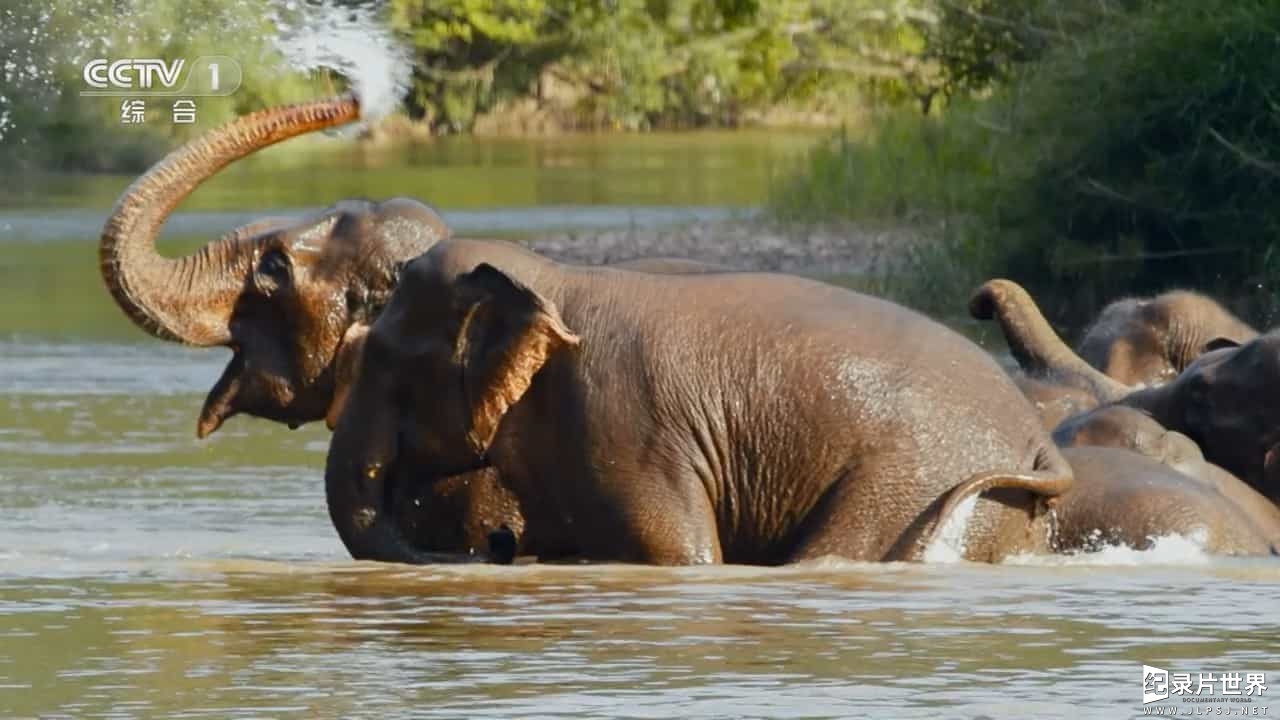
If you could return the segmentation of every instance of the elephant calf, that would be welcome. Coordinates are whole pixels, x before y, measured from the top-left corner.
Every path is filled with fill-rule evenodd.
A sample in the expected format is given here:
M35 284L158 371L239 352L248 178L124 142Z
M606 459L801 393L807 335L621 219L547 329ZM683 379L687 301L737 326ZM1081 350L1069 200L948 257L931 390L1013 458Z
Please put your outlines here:
M1160 462L1125 449L1102 447L1079 447L1062 451L1076 474L1072 488L1057 500L1051 517L1039 519L1027 545L1009 544L1012 551L1058 553L1093 551L1109 545L1122 545L1140 550L1148 549L1156 538L1174 535L1197 539L1207 553L1237 555L1272 555L1280 549L1280 519L1246 512L1228 493L1253 493L1235 478L1236 486L1223 493L1216 486L1189 477ZM1265 504L1266 500L1256 496L1255 503Z
M1176 290L1151 298L1126 298L1109 304L1085 333L1078 346L1079 355L1089 364L1127 385L1155 386L1166 382L1178 375L1219 338L1241 344L1258 336L1257 331L1236 317L1211 298L1194 292Z
M1280 506L1280 403L1271 402L1274 387L1280 386L1280 331L1271 331L1240 344L1222 337L1200 347L1201 353L1175 378L1153 387L1137 388L1120 383L1083 361L1051 329L1032 300L1022 288L1006 279L990 280L977 290L969 306L974 317L998 319L1016 359L1024 370L1068 379L1073 386L1088 388L1101 405L1090 413L1109 414L1115 406L1132 408L1162 428L1182 434L1199 446L1204 458L1247 484ZM1072 424L1111 422L1116 416L1100 421L1090 418L1068 420Z
M985 492L968 527L975 538L1009 525L1023 527L1071 483L1071 471L1038 423L1034 411L987 353L942 325L892 303L803 278L755 273L664 275L562 265L507 243L448 240L406 265L399 285L367 336L359 369L336 423L325 474L331 516L349 550L358 558L416 562L386 500L414 472L443 477L492 466L517 496L536 555L666 564L721 562L772 564L831 554L859 560L914 558L959 501ZM988 547L974 541L969 556L989 560Z

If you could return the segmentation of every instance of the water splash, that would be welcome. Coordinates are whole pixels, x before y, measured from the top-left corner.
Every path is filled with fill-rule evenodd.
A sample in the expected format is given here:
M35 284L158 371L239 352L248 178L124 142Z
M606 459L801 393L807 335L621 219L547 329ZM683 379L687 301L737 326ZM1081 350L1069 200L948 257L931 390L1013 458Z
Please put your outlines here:
M18 98L25 98L40 111L48 111L52 97L50 89L54 87L54 66L45 55L46 28L51 18L47 10L21 6L0 9L0 142L15 128L14 113Z
M965 538L967 527L977 505L978 495L972 495L959 503L943 526L939 528L933 539L922 554L922 561L929 563L952 563L964 561L966 547Z
M90 59L146 56L164 47L201 47L236 56L243 50L253 56L236 58L265 76L281 72L309 72L324 68L342 75L361 99L363 120L372 121L393 111L408 91L412 70L410 53L394 36L383 16L385 0L284 0L230 0L211 11L217 14L208 22L171 21L171 4L138 0L53 0L0 8L0 141L20 138L25 129L21 124L52 113L61 94L79 91L81 68ZM55 13L77 18L75 24L52 22ZM256 55L255 44L267 50L267 56Z
M339 7L325 4L299 3L290 1L277 6L274 21L279 33L273 41L292 69L306 71L324 68L335 71L347 78L361 102L361 116L366 122L380 118L395 110L409 89L412 68L408 50L394 37L381 17L382 2L369 2Z
M1205 549L1209 534L1202 527L1185 535L1175 534L1150 538L1152 546L1141 550L1122 544L1103 545L1092 551L1061 555L1043 555L1021 554L1007 558L1003 564L1026 566L1139 566L1162 565L1208 565L1211 561L1211 556Z

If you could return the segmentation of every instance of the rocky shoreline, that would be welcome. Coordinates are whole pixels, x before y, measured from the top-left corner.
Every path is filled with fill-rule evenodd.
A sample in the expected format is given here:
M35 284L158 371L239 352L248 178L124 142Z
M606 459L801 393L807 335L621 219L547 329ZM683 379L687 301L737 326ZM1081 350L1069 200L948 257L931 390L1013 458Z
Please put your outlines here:
M923 229L905 226L872 227L847 224L807 226L783 225L755 218L723 221L702 221L652 229L637 227L614 230L564 231L537 236L526 241L533 250L561 261L583 264L604 264L644 257L668 257L688 259L744 270L785 272L814 275L864 275L884 270L907 250L925 238Z

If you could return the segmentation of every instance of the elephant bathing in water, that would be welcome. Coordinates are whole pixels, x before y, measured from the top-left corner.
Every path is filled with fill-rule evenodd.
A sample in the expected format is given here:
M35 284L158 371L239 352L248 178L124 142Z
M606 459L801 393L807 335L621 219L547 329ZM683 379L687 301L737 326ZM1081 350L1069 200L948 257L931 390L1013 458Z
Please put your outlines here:
M377 202L349 199L302 219L269 218L238 228L186 258L170 259L156 253L156 236L169 213L198 186L230 163L263 148L301 134L356 120L360 107L353 97L344 97L252 113L194 139L156 164L123 193L103 230L99 251L102 276L115 301L138 326L158 338L200 346L226 346L234 351L229 364L208 395L198 418L196 434L202 438L216 431L227 419L242 413L296 426L337 414L335 403L340 397L336 358L361 336L395 286L397 267L450 234L444 222L432 209L406 197ZM506 527L519 536L524 525L514 498L490 469L415 485L415 494L396 498L402 524L423 550L476 552L485 548L491 533ZM653 272L702 272L717 269L684 260L658 258L624 262L618 265Z
M1127 298L1109 304L1086 331L1079 344L1079 355L1092 366L1127 385L1159 385L1174 378L1202 354L1213 341L1222 338L1240 344L1257 337L1257 331L1237 318L1210 297L1179 289L1148 299Z
M412 562L419 558L401 533L386 499L418 472L441 477L493 466L516 495L539 556L669 564L727 562L775 564L830 554L861 560L915 559L940 524L964 499L981 494L967 528L974 539L1008 526L1024 527L1071 484L1071 471L1038 423L1034 411L988 354L952 330L895 304L803 278L759 273L664 275L562 265L508 243L447 240L408 264L395 293L368 333L360 367L336 426L325 471L331 518L354 557ZM967 556L989 560L989 548L971 539Z
M1268 332L1241 345L1227 338L1205 342L1203 353L1175 378L1156 387L1136 388L1121 383L1087 364L1054 333L1029 295L1019 285L1007 280L991 280L976 291L970 307L975 317L997 317L1018 363L1030 373L1047 373L1091 389L1100 407L1064 421L1054 433L1060 442L1124 447L1154 456L1191 443L1197 457L1216 467L1189 471L1192 476L1221 478L1224 473L1240 479L1274 503L1280 504L1280 404L1271 401L1272 389L1280 385L1280 332ZM1175 454L1187 457L1185 449Z
M1030 554L1090 552L1118 545L1140 550L1149 549L1156 539L1177 535L1194 541L1208 553L1231 555L1273 555L1280 551L1280 517L1266 511L1270 504L1237 479L1228 475L1222 485L1193 478L1164 463L1129 450L1109 447L1074 447L1062 451L1076 476L1072 488L1057 499L1052 513L1037 520L1025 536L1007 538L1007 554Z

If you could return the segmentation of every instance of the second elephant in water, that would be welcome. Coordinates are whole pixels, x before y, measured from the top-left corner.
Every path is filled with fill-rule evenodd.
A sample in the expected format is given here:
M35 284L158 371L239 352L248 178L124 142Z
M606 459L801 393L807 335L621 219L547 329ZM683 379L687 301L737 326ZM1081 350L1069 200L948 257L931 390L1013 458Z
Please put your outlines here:
M1273 402L1273 389L1280 386L1280 332L1271 331L1241 345L1225 339L1216 340L1173 380L1151 388L1129 387L1093 368L1067 347L1043 318L1038 308L1022 288L1007 280L991 280L976 291L973 306L992 307L993 311L975 315L999 318L1010 346L1023 369L1033 373L1048 373L1087 388L1102 405L1091 413L1110 413L1111 406L1124 406L1140 412L1160 427L1189 437L1200 449L1204 458L1247 483L1275 503L1280 504L1280 403ZM1068 421L1073 423L1092 422L1090 417Z
M1252 513L1238 503L1242 492L1254 495L1252 508L1265 507L1266 501L1234 478L1235 486L1223 488L1190 477L1162 463L1129 450L1104 447L1078 447L1062 451L1076 474L1072 488L1058 499L1051 514L1037 520L1026 537L1007 537L1004 543L1009 555L1093 552L1109 546L1124 546L1139 550L1149 549L1157 539L1177 535L1197 542L1207 553L1233 555L1273 555L1280 552L1280 519L1273 514Z
M806 279L772 274L661 275L561 265L508 244L453 240L443 242L405 266L400 285L368 334L359 371L337 422L325 472L331 517L354 557L416 562L415 550L400 534L386 499L412 468L443 476L492 466L515 492L540 555L669 564L712 562L779 563L830 554L861 560L915 559L939 523L966 497L980 495L973 532L1026 523L1044 511L1044 502L1070 487L1071 473L1028 405L991 357L957 333L898 305ZM974 544L971 557L988 560L985 549Z
M1239 344L1257 338L1258 332L1236 317L1211 298L1195 292L1177 289L1152 298L1126 298L1109 304L1084 334L1078 346L1079 355L1091 365L1127 385L1155 386L1168 381L1177 376L1219 338Z

